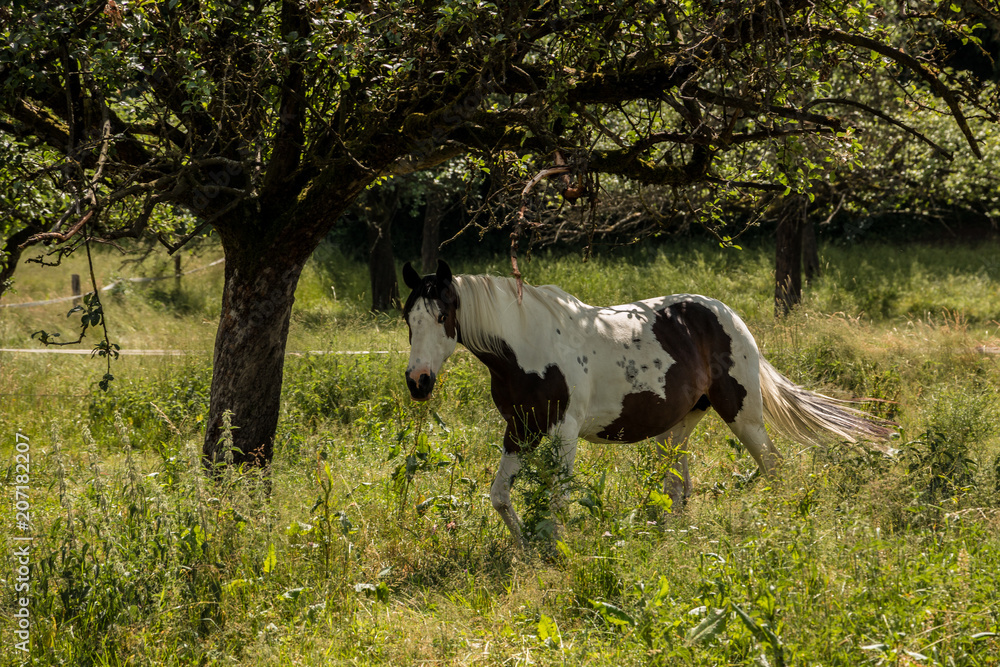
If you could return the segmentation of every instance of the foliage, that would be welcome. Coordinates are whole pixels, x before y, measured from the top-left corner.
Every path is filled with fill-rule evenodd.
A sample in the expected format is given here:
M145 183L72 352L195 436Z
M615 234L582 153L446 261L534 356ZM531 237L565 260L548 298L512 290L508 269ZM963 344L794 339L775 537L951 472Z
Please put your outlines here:
M319 419L334 419L361 427L368 415L380 421L393 413L405 398L398 381L403 374L396 360L385 354L362 354L349 355L307 355L288 364L289 380L284 387L284 402L290 418L297 422L307 422Z
M1000 648L996 574L1000 569L996 460L1000 460L996 359L973 350L1000 337L979 292L997 287L981 270L995 248L905 248L915 274L954 276L941 298L970 304L980 316L917 319L900 310L929 284L899 276L897 302L887 316L827 315L817 305L852 302L832 279L793 317L776 324L767 309L746 319L769 359L799 382L828 391L884 392L903 431L896 460L848 446L806 450L779 439L786 460L779 479L740 482L754 462L728 445L722 420L705 418L688 442L695 492L681 513L650 515L647 505L664 472L652 445L581 444L567 508L555 517L543 513L559 468L543 446L514 490L523 515L566 523L551 549L518 555L487 497L503 426L490 402L488 375L467 355L455 354L431 404L412 405L401 382L402 355L302 356L288 363L284 413L271 477L229 468L214 482L202 473L198 439L211 371L207 358L173 358L123 367L107 394L91 387L72 359L5 356L0 371L5 390L31 400L1 396L0 429L22 429L31 439L33 661L37 664L406 664L433 660L454 665L478 661L613 665L908 664L989 665ZM768 262L751 247L733 257L688 246L596 256L582 269L576 258L542 255L524 268L601 304L678 288L710 293L750 306L768 292ZM327 319L294 316L294 340L376 341L386 349L406 347L405 327L368 315L347 274L337 286L341 309ZM201 312L168 312L160 301L130 310L158 326L198 328ZM898 270L881 249L855 248L849 261L869 263L873 279ZM1 331L26 337L34 323L4 312ZM49 396L45 382L88 394L81 404ZM318 292L334 272L311 269L300 289ZM826 256L852 267L839 248L823 248ZM18 567L9 549L0 558L8 573ZM3 661L19 660L10 643L0 647ZM12 616L4 614L0 632L11 637ZM11 458L4 479L11 486L17 475ZM302 299L302 310L317 312L316 300ZM122 299L147 299L139 289Z
M558 197L588 203L590 237L602 181L675 188L663 211L692 208L723 245L734 245L738 234L716 229L726 210L741 209L746 224L773 195L809 191L872 159L885 163L883 153L867 153L866 127L887 122L894 137L913 136L940 152L951 152L926 117L947 116L972 154L980 155L983 124L997 119L995 80L970 81L945 47L954 40L976 51L994 14L976 0L949 7L931 0L810 3L804 0L741 2L492 3L488 2L308 3L298 0L130 2L16 2L0 14L0 36L8 47L0 55L0 183L5 287L22 250L45 247L40 260L56 263L83 245L146 236L175 251L210 228L218 234L228 261L215 364L218 369L204 443L206 458L217 461L221 419L227 410L235 414L234 444L248 458L266 464L279 415L281 371L292 292L307 259L353 203L371 188L394 187L389 180L467 157L468 182L488 182L488 194L474 197L488 226L513 223L512 249L540 229L534 211L554 208L537 182L559 175ZM110 359L118 353L106 332L98 353ZM886 99L878 91L894 86L899 99Z
M998 430L993 416L998 406L996 388L972 379L969 393L946 385L937 387L928 409L929 417L928 424L920 439L908 443L905 451L908 473L915 478L915 486L923 484L922 498L929 504L935 504L971 491L980 483L977 474L979 456L976 450Z
M9 201L7 231L32 228L31 244L54 239L40 230L59 229L71 248L85 212L90 234L112 238L150 232L170 248L195 236L205 222L235 235L244 226L307 236L321 198L343 212L364 186L383 183L388 176L426 169L466 152L473 157L464 171L486 173L502 191L508 178L523 181L561 150L571 173L561 190L576 180L593 197L597 173L618 183L711 186L712 195L698 197L701 215L711 218L755 192L812 191L825 181L838 191L854 166L884 163L883 147L899 136L950 154L964 141L976 153L989 125L970 126L965 108L997 117L991 78L968 72L995 17L972 0L950 8L930 2L912 2L903 10L890 3L689 3L573 5L468 3L319 5L263 0L246 7L217 2L153 4L17 3L2 16L5 42L13 46L0 61L0 86L3 90L4 196ZM890 151L909 169L926 157L907 140ZM277 220L246 222L250 201ZM989 168L970 187L988 188ZM417 202L424 186L418 178L409 185ZM672 199L673 210L683 209L681 193Z
M105 394L97 394L91 398L88 415L95 425L95 434L99 437L106 435L115 416L119 416L138 433L140 443L158 444L169 440L171 433L189 433L203 422L208 410L210 377L210 370L203 366L192 364L168 375L136 378L114 388Z

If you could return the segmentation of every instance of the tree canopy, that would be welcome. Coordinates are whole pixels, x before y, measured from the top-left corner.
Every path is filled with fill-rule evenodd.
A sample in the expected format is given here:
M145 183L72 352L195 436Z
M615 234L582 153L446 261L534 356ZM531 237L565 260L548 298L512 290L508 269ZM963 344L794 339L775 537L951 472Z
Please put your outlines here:
M977 123L997 121L997 90L953 63L957 49L969 49L992 61L976 44L1000 23L988 0L933 0L589 1L488 2L472 1L176 0L15 2L0 12L5 49L0 55L0 189L6 280L22 251L42 244L57 256L85 244L153 234L170 252L211 227L220 237L228 261L206 453L215 452L224 411L232 411L247 440L236 445L270 458L269 436L277 419L277 396L271 388L258 405L245 397L263 381L280 386L281 358L295 284L304 261L358 194L390 177L429 168L465 155L469 173L488 172L496 183L517 183L517 193L546 176L557 177L566 199L593 200L599 178L680 188L697 185L715 187L722 202L765 192L803 191L833 169L865 160L863 128L871 126L918 139L936 154L982 153ZM945 116L957 132L946 138L929 135L924 119ZM512 217L516 230L532 223L530 209ZM262 330L278 332L256 347L246 345Z

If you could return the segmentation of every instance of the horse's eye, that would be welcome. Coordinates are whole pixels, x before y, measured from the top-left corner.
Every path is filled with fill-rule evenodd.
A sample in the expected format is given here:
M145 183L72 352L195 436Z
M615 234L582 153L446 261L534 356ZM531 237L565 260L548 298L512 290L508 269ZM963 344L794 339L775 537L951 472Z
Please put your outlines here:
M443 313L443 312L438 315L437 320L438 324L442 324L446 321L447 317L446 313Z

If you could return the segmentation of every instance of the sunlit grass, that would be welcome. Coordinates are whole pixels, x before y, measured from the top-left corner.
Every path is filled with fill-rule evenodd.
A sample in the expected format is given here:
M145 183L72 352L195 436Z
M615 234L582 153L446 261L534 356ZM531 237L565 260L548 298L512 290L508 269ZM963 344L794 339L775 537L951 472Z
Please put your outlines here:
M261 665L393 664L793 665L924 664L987 665L1000 649L995 574L1000 568L1000 360L975 348L998 343L995 248L823 249L825 276L807 290L804 306L784 321L774 322L769 250L729 251L694 244L673 249L636 249L588 261L541 252L521 267L532 284L555 283L597 305L674 292L696 292L723 299L743 314L768 359L796 381L838 396L879 399L871 408L900 424L899 457L890 461L849 445L821 450L776 438L786 460L777 479L748 480L755 466L718 417L705 418L689 441L694 492L684 512L665 518L647 504L648 491L659 486L664 467L650 445L580 445L572 494L561 545L516 553L488 498L503 426L491 403L488 372L467 352L453 355L430 403L412 403L402 382L408 339L398 316L368 314L366 270L327 248L303 273L294 308L270 496L254 474L208 482L199 463L222 267L204 272L171 297L172 281L163 281L160 295L141 285L107 301L109 327L136 349L197 349L184 357L124 357L114 364L116 379L107 395L94 387L103 370L89 357L14 354L0 356L0 434L6 452L17 428L32 439L31 501L35 519L33 599L36 664ZM0 312L2 345L28 347L30 331L66 319L60 310ZM514 500L527 519L542 490L520 482ZM456 271L507 271L503 258L487 263L452 263ZM25 280L18 300L60 290ZM309 350L387 351L368 355L299 354ZM0 633L12 637L12 618L2 615ZM8 550L0 559L5 573L16 569ZM0 532L15 535L11 514ZM0 655L15 658L8 642Z

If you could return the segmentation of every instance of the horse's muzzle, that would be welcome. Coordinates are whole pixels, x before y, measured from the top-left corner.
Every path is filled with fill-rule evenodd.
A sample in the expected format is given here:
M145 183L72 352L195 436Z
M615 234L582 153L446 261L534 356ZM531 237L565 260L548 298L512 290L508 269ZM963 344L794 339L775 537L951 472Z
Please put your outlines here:
M409 372L406 373L406 382L413 400L424 401L428 399L433 389L436 379L434 373L420 373L415 381Z

